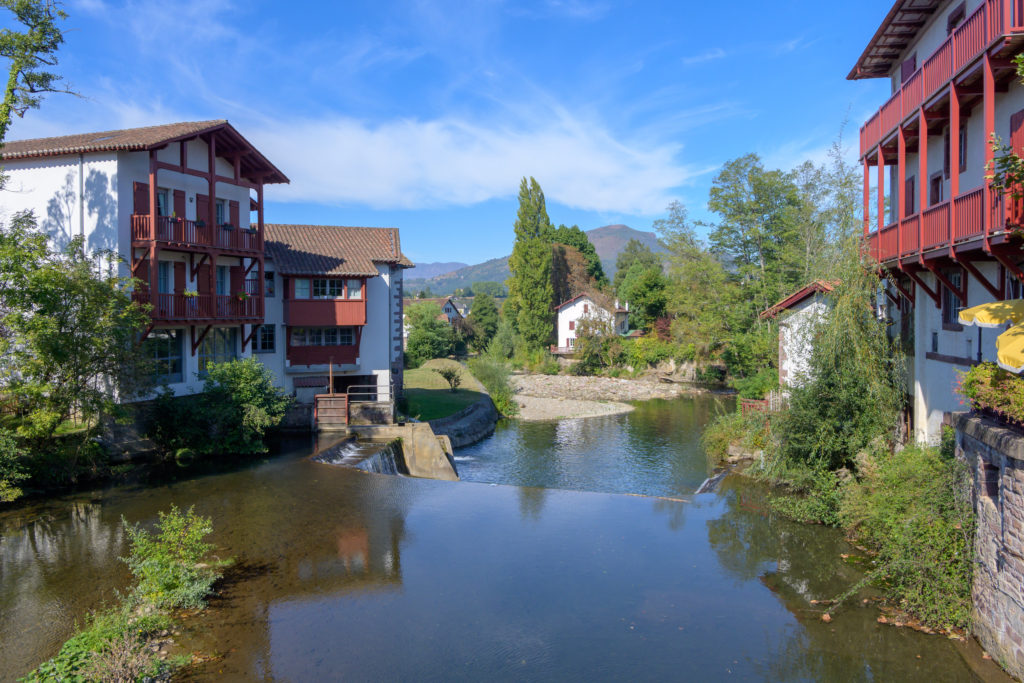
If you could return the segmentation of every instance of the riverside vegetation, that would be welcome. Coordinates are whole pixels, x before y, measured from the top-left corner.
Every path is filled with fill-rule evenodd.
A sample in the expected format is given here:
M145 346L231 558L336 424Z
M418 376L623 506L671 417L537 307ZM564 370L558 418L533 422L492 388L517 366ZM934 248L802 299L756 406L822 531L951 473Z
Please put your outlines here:
M129 555L123 559L130 569L136 583L127 594L119 597L118 604L91 614L75 635L66 641L57 654L21 680L31 683L45 681L127 681L163 679L192 660L189 656L166 657L166 648L175 625L174 610L203 609L216 581L222 576L221 570L231 562L209 557L215 547L204 540L212 531L212 520L195 514L192 508L182 512L172 505L169 511L160 513L153 532L121 520L129 541Z

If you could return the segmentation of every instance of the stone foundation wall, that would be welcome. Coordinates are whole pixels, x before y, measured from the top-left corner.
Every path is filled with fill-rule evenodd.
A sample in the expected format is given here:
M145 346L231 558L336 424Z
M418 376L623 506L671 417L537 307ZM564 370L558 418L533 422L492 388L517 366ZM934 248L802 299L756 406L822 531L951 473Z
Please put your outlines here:
M974 609L973 630L984 648L1009 672L1017 678L1024 678L1024 435L1001 426L987 419L971 415L958 415L954 422L956 427L957 456L969 465L973 473L972 497L977 518L977 531L975 543L975 570L972 591Z

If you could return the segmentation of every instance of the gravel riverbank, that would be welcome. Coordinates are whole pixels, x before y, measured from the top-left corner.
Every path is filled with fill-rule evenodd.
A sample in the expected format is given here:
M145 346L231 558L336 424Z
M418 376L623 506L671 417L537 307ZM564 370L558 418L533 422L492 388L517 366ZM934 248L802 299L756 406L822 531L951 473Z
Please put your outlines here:
M509 379L520 411L519 419L533 421L602 416L630 412L633 407L623 402L661 398L673 398L690 391L683 386L643 380L620 379L601 377L582 377L563 375L515 375Z

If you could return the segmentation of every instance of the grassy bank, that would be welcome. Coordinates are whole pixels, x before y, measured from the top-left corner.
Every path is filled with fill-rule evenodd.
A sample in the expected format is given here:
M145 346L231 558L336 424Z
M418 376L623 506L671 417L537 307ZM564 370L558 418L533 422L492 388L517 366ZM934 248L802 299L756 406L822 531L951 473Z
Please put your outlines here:
M418 368L405 371L404 379L407 404L406 411L409 416L423 421L441 418L454 414L483 398L483 393L478 390L478 383L466 367L456 361L445 359L435 359L426 362ZM458 373L459 384L453 393L447 380L437 371L451 368Z

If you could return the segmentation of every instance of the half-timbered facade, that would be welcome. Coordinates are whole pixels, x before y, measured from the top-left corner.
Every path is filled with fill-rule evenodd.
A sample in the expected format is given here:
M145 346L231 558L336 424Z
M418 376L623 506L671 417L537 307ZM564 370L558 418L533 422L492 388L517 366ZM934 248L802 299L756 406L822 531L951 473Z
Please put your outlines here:
M206 364L247 355L264 315L264 186L289 180L225 120L217 120L8 142L0 153L8 182L1 209L6 214L30 209L57 247L81 236L88 252L113 251L121 257L121 274L140 280L133 294L138 301L150 304L152 323L143 340L155 359L159 381L179 393L200 389Z
M885 277L886 306L894 335L900 334L908 357L907 388L916 438L934 442L947 415L961 407L955 391L956 371L994 357L994 334L959 326L958 310L971 305L1020 296L1024 257L1017 230L1024 220L1024 206L994 190L985 170L993 162L992 135L1012 144L1017 154L1024 153L1024 91L1011 60L1024 49L1024 6L1016 0L897 0L847 78L887 78L893 93L860 129L860 156L863 164L864 230L866 247Z
M404 358L402 347L403 300L402 296L403 270L414 265L402 255L397 228L361 228L353 227L267 224L266 228L266 312L264 325L257 330L253 344L261 360L276 374L278 384L303 403L312 403L315 396L330 393L358 395L360 400L389 401L401 389Z

